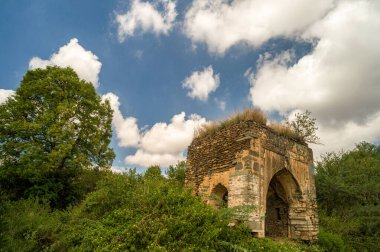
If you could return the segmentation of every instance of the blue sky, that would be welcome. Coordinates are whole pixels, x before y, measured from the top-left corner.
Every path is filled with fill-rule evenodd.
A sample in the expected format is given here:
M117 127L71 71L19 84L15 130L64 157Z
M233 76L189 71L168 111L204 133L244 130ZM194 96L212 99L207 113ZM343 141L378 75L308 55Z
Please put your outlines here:
M64 0L45 1L39 0L1 0L0 5L0 66L3 73L0 77L0 102L4 101L18 86L26 70L49 65L72 66L80 77L93 83L99 95L110 100L114 110L114 133L112 145L117 155L114 167L143 167L155 162L164 167L186 157L186 148L191 141L195 128L208 121L221 119L246 107L258 106L267 113L271 120L291 117L298 111L310 110L318 120L319 132L323 145L312 146L316 157L325 152L351 148L359 141L379 142L380 138L380 41L380 5L376 1L354 0L322 0L317 2L309 0L260 1L256 0L225 1L183 0L124 1Z

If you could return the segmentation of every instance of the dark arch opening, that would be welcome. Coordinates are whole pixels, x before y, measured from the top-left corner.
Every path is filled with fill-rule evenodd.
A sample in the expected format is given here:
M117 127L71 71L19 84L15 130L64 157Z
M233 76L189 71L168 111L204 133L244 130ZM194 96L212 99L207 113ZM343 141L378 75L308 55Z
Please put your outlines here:
M266 200L265 230L265 236L272 237L289 237L289 215L290 201L296 198L300 193L298 184L291 173L284 169L274 175L269 184Z
M226 187L219 183L213 189L211 193L211 205L212 205L218 208L227 207L228 207L228 191Z

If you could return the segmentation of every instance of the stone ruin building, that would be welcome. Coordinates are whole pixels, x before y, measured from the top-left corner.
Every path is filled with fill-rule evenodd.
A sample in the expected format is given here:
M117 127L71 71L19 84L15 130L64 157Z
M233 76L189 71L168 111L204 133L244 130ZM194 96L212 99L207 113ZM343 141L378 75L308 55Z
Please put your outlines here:
M304 143L298 142L280 135L267 126L259 124L253 121L243 121L224 127L209 135L196 137L188 148L188 153L186 179L186 184L193 188L195 194L199 195L208 204L219 207L223 204L229 208L247 205L252 207L241 219L237 214L235 222L229 225L235 225L240 222L245 222L251 230L253 235L257 237L285 237L312 242L317 240L318 226L313 157L312 150Z

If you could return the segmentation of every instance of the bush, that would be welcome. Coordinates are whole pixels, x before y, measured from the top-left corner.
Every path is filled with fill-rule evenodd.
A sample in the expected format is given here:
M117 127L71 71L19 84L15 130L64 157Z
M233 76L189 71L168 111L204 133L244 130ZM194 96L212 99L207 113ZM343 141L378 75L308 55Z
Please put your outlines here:
M20 200L16 202L5 202L1 207L0 223L2 224L0 230L0 238L1 244L0 251L41 251L55 242L57 238L57 232L61 223L61 219L66 214L63 212L51 212L50 208L48 203L41 203L37 200L33 199L28 199L26 200Z
M337 234L332 233L325 231L322 228L319 233L318 239L318 243L323 250L330 252L341 252L345 251L345 248L343 239Z
M356 251L380 251L380 193L380 180L378 175L380 172L380 147L365 142L357 145L355 149L350 151L338 153L332 153L328 154L318 163L316 177L317 197L319 208L320 225L325 232L338 234L342 238L347 248L349 246Z
M0 208L2 210L0 236L1 240L5 245L1 250L8 251L178 251L317 251L315 247L288 242L283 244L270 240L253 238L248 228L242 225L232 228L228 227L231 215L225 209L219 210L206 205L197 197L176 180L163 178L155 168L150 168L150 172L142 176L132 170L125 174L119 174L105 173L100 180L95 191L90 193L79 205L64 211L51 211L48 204L41 204L37 201L29 200L22 200L18 202L8 203Z
M180 162L174 166L169 166L168 170L166 172L167 175L169 180L178 182L180 185L184 185L185 181L186 169L186 162L184 161L182 161Z

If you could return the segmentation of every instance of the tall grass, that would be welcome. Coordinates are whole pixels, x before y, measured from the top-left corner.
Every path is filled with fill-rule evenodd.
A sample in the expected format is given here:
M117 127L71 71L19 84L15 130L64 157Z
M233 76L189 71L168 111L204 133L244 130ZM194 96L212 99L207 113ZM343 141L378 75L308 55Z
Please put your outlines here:
M267 126L267 118L261 110L256 108L252 109L253 108L245 108L242 112L238 112L231 115L226 119L222 121L211 122L207 123L196 129L195 133L195 137L200 137L200 138L214 135L216 132L232 125L234 125L244 121L253 121L261 125ZM269 129L270 128L275 132L281 136L292 139L296 141L304 142L303 137L296 132L290 128L288 123L273 122L268 125Z
M213 135L216 132L222 129L239 123L245 121L254 121L259 124L264 125L266 125L267 121L267 119L263 112L259 109L255 108L256 109L247 108L242 111L243 112L238 112L233 114L223 121L215 122L211 122L203 125L199 128L196 130L195 135L197 137L204 137L209 135Z
M285 123L273 122L269 124L269 128L270 128L281 136L283 136L287 138L290 138L294 140L303 142L305 140L299 134L290 128L288 124Z

